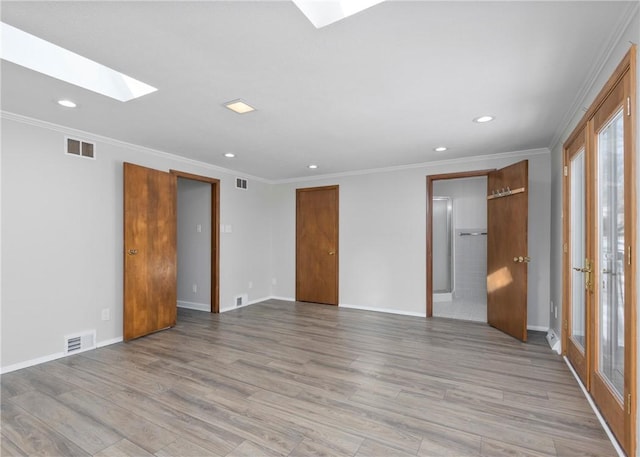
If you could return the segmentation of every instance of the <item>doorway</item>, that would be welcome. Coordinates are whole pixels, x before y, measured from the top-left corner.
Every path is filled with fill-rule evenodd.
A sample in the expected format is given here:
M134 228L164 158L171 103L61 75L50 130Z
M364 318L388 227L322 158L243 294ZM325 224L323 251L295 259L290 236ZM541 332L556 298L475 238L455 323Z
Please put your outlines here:
M487 260L487 202L486 198L487 180L485 176L434 181L433 187L433 312L433 316L482 322L487 322L487 290L486 286Z
M182 178L209 183L211 191L211 287L211 312L219 312L219 217L219 180L177 171L164 172L124 162L123 167L124 275L123 300L123 334L125 342L176 325L177 312L177 179Z
M488 170L427 176L427 317L433 317L433 207L434 181L486 176L487 180L486 196L487 208L487 243L486 247L487 257L486 285L487 295L487 324L524 342L527 338L528 265L531 259L528 254L528 161L524 160L497 170Z
M212 212L210 183L178 177L177 182L177 307L209 312L211 308L211 257L213 253L211 246L212 237L211 210Z

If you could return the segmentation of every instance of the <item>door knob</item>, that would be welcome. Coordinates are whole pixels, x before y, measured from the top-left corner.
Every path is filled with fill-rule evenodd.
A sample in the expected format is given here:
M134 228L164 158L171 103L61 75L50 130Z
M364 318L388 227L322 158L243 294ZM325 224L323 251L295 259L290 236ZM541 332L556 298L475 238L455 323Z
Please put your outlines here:
M127 251L128 255L136 255L138 252L138 250L136 249L130 249Z
M515 256L514 255L513 260L515 263L528 263L531 261L530 257L526 256Z
M328 254L331 255L335 255L335 251L329 251Z

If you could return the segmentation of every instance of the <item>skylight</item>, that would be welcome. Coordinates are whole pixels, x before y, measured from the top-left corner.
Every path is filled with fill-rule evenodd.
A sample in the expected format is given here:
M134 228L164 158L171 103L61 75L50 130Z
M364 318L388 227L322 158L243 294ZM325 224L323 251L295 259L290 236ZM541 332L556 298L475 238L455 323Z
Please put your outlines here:
M158 89L89 59L0 21L1 33L0 57L5 60L49 76L92 91L124 102L146 95Z
M328 0L324 1L312 0L292 0L296 5L311 22L316 28L320 28L355 14L379 3L385 0Z

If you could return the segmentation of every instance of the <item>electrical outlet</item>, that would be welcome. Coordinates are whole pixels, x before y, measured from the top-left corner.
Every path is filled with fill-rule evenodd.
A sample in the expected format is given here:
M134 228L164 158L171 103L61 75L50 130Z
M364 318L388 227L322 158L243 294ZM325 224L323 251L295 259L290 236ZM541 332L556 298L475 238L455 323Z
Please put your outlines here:
M202 224L197 224L196 227L196 231L197 233L201 233L202 231Z
M249 289L252 289L253 287L253 282L251 281L249 281L248 286Z
M192 290L195 295L197 292L197 284L194 283L192 286Z
M104 321L106 321L110 320L110 309L108 308L104 308L106 309L102 309L101 315L101 319Z
M550 309L553 313L554 309L554 305L553 301L550 301Z
M277 285L277 280L276 278L272 278L272 285L275 285L273 286Z
M558 310L556 305L554 308L554 314L556 320L558 317Z

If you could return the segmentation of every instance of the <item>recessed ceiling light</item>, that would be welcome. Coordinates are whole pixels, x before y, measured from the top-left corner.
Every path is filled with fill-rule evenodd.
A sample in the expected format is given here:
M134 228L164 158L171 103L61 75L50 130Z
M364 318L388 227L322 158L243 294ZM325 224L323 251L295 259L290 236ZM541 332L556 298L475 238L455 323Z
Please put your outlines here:
M236 154L232 153L229 152L224 154L224 157L230 158L234 158Z
M62 99L57 101L58 104L64 107L71 108L75 108L77 105L73 101L65 99Z
M239 114L243 114L251 112L255 110L255 108L249 105L241 100L236 100L225 103L224 106L233 111Z
M311 169L317 169L318 167L319 166L315 164L312 164L308 165L308 168Z
M442 146L434 148L434 151L439 152L443 152L447 150L449 148Z
M115 99L124 102L153 92L157 89L112 69L5 23L0 22L0 27L2 46L0 50L0 57L5 60L46 75Z
M495 119L493 116L488 115L484 115L473 119L474 122L479 123L484 123L489 122Z

